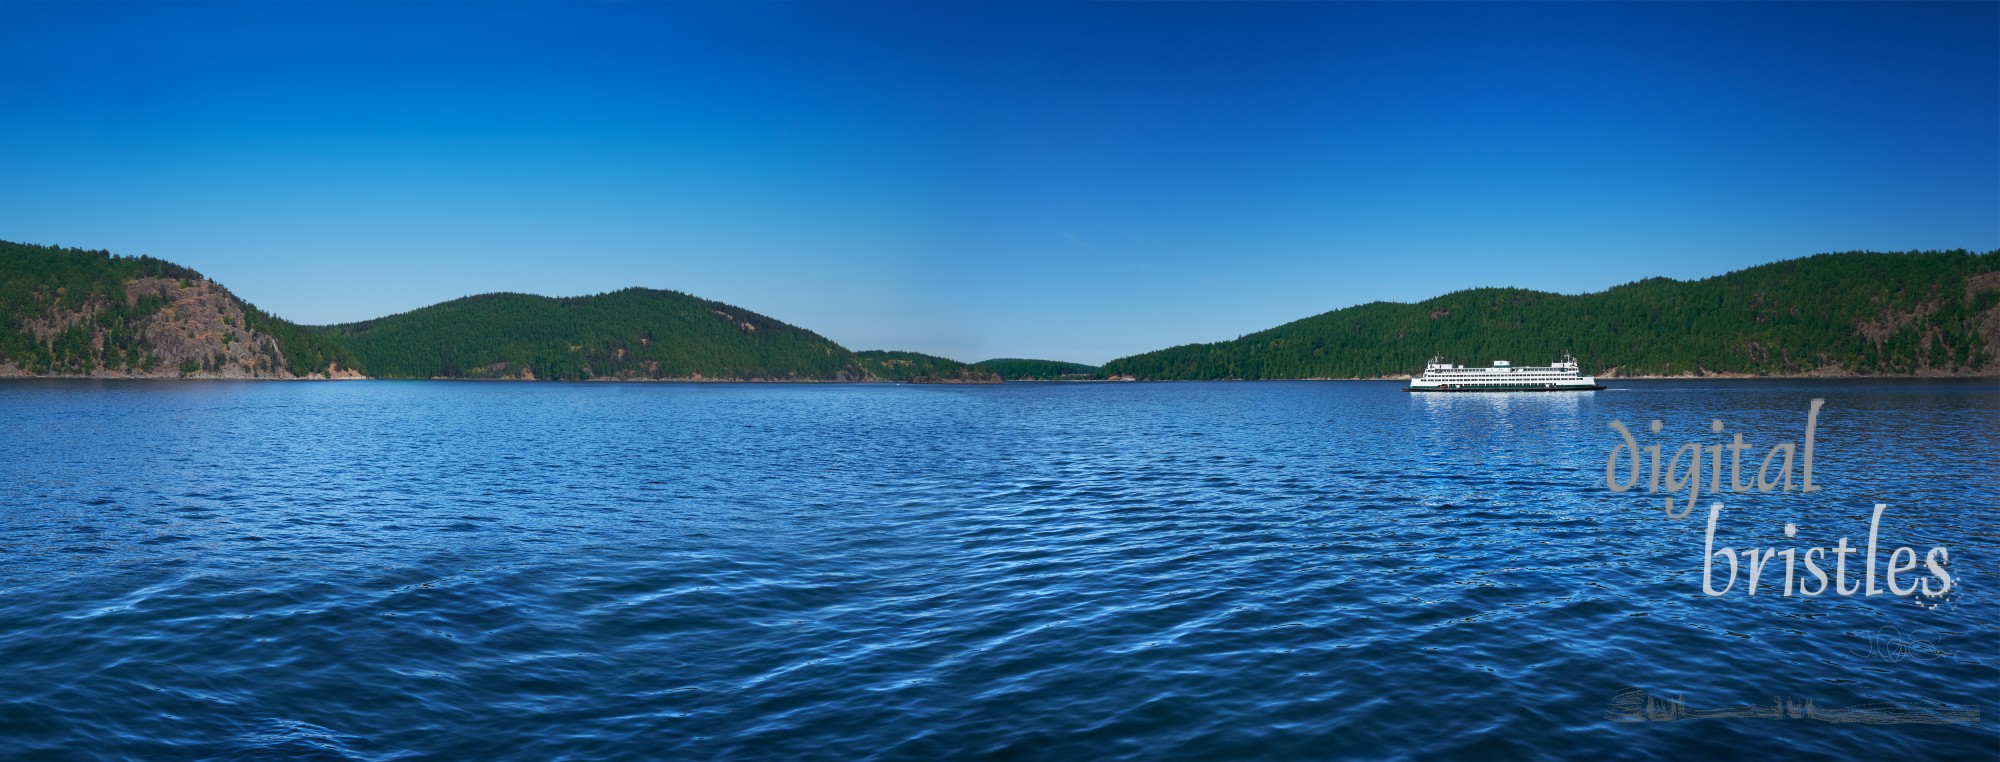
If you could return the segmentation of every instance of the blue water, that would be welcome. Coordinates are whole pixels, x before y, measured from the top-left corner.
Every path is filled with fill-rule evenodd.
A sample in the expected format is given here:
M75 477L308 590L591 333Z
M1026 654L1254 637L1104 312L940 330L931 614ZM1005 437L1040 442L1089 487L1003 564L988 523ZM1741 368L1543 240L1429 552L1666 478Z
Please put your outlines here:
M998 387L390 382L5 382L0 397L0 758L911 758L2000 758L2000 382L1764 381L1626 382L1594 394L1410 395L1376 382L1010 384ZM1872 504L1887 502L1883 546L1947 547L1956 589L1941 598L1782 595L1768 575L1758 597L1701 593L1704 512L1668 520L1657 498L1604 487L1611 419L1626 420L1645 444L1716 443L1741 430L1758 449L1800 436L1811 398L1827 399L1816 432L1815 493L1728 495L1718 534L1735 547L1805 548L1866 539ZM1979 711L1976 724L1874 724L1738 717L1619 723L1607 719L1628 688L1714 710L1811 701L1819 708L1952 706ZM1882 649L1884 627L1931 650Z

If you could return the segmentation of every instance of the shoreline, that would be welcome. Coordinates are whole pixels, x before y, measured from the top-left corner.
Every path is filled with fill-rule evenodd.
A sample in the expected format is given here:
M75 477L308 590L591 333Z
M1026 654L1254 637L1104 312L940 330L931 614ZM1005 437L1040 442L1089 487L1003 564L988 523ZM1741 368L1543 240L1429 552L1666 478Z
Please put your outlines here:
M0 382L38 380L143 382L206 381L257 382L360 382L365 381L481 383L696 384L782 384L958 386L998 386L1004 382L943 381L928 382L880 380L869 381L806 379L734 379L678 378L648 379L597 377L585 379L501 378L382 378L362 376L342 376L329 378L320 376L283 378L269 377L191 375L187 376L169 376L48 374L44 375L0 375Z
M891 385L934 386L996 386L1012 384L1229 383L1298 382L1409 382L1412 377L1213 379L1022 379L992 382L787 379L729 379L683 378L644 379L601 377L584 379L494 378L381 378L361 376L313 377L181 376L114 376L63 374L31 375L0 375L0 383L18 380L115 381L351 382L356 381L535 383L729 384ZM1711 375L1635 376L1596 377L1599 382L1633 381L1890 380L2000 380L2000 372L1979 374L1887 374Z

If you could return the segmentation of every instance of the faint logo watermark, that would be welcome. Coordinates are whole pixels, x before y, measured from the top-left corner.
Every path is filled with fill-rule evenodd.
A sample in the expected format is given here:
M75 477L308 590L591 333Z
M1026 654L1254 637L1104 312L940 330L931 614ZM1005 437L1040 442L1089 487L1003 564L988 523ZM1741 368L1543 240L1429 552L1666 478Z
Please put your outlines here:
M1731 706L1708 709L1691 708L1683 695L1656 697L1641 688L1626 688L1613 696L1604 716L1607 720L1619 722L1675 722L1696 720L1738 718L1775 720L1800 719L1832 723L1877 724L1953 724L1976 723L1980 721L1980 708L1926 700L1903 704L1882 702L1835 708L1820 707L1812 700L1798 701L1776 697L1771 704Z
M1928 661L1955 656L1957 652L1943 649L1942 641L1946 633L1930 628L1913 630L1907 638L1899 628L1892 625L1884 625L1874 632L1859 636L1867 646L1865 651L1850 649L1849 653L1855 656L1891 663L1897 663L1905 660Z

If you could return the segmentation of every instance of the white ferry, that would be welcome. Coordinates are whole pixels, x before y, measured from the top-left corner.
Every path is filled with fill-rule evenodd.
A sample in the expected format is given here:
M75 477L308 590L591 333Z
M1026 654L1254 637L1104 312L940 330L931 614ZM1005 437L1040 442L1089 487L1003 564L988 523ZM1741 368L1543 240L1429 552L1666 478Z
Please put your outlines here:
M1468 367L1446 363L1435 357L1426 367L1421 377L1413 378L1404 392L1490 392L1513 391L1582 391L1601 390L1607 388L1596 383L1593 377L1582 375L1576 359L1566 354L1562 361L1546 367L1514 367L1507 361L1495 361L1491 367Z

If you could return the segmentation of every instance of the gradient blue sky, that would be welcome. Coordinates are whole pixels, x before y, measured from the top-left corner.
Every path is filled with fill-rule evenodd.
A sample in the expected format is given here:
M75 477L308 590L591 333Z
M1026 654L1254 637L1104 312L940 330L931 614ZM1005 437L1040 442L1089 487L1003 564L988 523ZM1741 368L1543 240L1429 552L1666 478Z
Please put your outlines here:
M485 4L0 3L0 238L149 254L192 265L262 307L306 323L360 320L488 290L573 295L644 284L727 301L818 331L851 348L903 348L969 360L1020 355L1090 362L1181 343L1224 339L1339 307L1496 284L1578 293L1657 274L1688 279L1828 250L2000 247L2000 3L1621 3L1476 4L1127 2L1035 5L766 3Z

